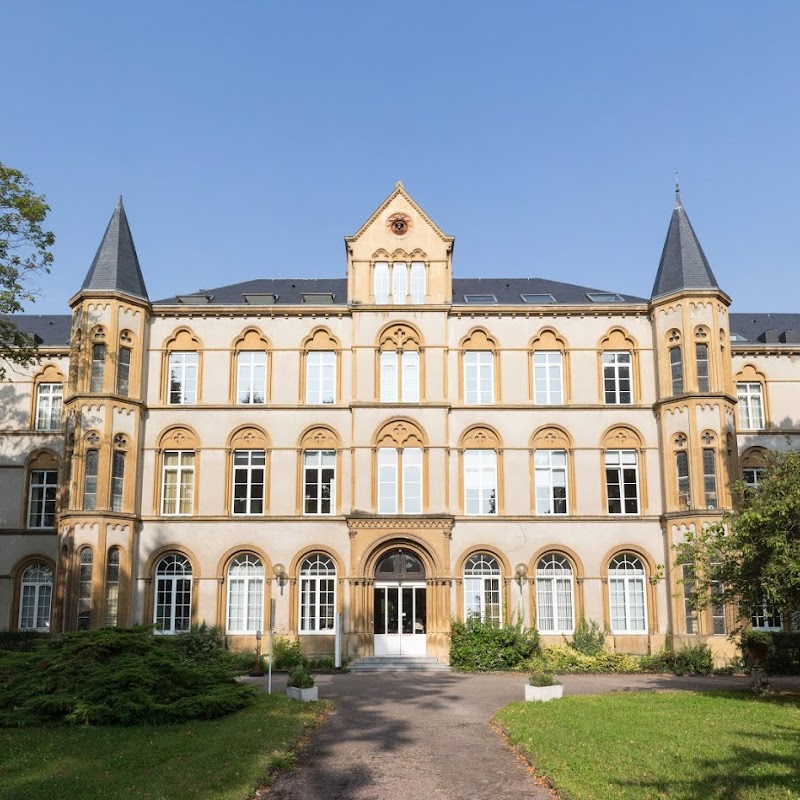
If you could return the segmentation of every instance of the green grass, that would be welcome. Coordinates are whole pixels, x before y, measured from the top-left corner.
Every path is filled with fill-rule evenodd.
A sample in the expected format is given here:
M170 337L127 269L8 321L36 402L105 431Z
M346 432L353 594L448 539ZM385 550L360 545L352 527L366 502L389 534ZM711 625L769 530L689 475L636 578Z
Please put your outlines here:
M764 699L745 693L708 693L668 692L566 697L550 703L516 703L501 709L496 718L513 742L529 757L537 772L549 778L561 797L573 800L639 800L661 798L680 800L783 800L800 797L800 696Z
M282 696L259 694L251 707L221 719L190 722L171 726L97 727L54 726L42 728L0 729L0 800L106 800L125 797L142 800L244 800L272 769L290 766L293 761L292 750L306 729L310 727L323 704L301 704Z

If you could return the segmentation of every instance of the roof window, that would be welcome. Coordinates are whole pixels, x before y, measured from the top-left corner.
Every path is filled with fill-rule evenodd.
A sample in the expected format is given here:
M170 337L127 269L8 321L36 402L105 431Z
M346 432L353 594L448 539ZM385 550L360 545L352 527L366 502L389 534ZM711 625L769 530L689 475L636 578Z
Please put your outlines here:
M209 294L195 293L197 294L183 295L178 295L176 296L179 303L197 305L210 303L214 296Z
M497 297L493 294L464 294L464 302L470 304L484 304L497 303Z
M619 294L613 293L606 293L598 292L596 293L587 293L587 296L591 302L598 303L605 303L622 302L623 298Z
M252 305L272 305L276 303L278 296L272 293L243 293L242 297L247 304Z
M556 301L552 294L543 293L535 294L537 293L520 294L522 302L530 304L544 304L555 303Z
M333 293L302 293L302 303L307 304L324 305L333 304L335 297Z

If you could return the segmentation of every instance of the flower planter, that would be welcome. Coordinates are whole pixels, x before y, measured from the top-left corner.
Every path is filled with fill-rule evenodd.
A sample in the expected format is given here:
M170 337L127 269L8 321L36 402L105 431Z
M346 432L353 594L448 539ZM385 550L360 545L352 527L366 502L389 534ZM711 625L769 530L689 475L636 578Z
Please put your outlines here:
M559 684L550 686L533 686L529 684L525 686L525 701L531 701L546 702L555 699L561 698L563 694L563 685Z
M316 686L308 688L301 688L289 686L286 689L287 696L293 699L299 700L303 702L318 701L318 689Z

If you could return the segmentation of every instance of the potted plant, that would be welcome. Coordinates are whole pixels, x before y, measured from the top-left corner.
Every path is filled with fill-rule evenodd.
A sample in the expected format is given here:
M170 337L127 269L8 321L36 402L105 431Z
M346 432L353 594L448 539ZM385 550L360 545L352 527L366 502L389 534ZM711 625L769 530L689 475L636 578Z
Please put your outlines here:
M767 658L772 640L771 635L765 631L750 628L744 631L741 636L741 650L746 654L751 668L763 669Z
M528 683L525 687L525 700L544 702L562 697L563 693L563 685L549 672L536 671L529 673Z
M298 665L290 672L286 692L288 697L305 702L314 701L318 700L318 691L313 677L304 665Z

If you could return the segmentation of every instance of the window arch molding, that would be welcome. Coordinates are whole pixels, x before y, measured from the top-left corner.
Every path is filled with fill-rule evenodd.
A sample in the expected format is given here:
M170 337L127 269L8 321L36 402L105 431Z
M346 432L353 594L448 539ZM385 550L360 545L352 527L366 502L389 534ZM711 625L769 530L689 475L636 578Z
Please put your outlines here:
M291 630L300 631L300 568L307 559L317 554L329 558L335 566L335 612L343 614L344 590L346 571L345 562L337 551L326 545L316 545L312 544L297 551L293 556L287 568L287 576L289 584L289 626Z
M305 513L304 509L305 485L304 479L306 451L322 452L326 451L334 453L334 482L333 509L330 514L335 514L341 506L342 488L342 440L338 433L332 427L325 425L312 425L305 429L298 438L297 455L296 502L296 514L301 515Z
M53 622L54 616L56 586L55 582L56 570L56 563L50 558L40 554L30 554L17 561L10 571L12 591L8 624L9 630L20 630L20 617L21 595L24 579L29 568L40 565L49 570L51 575L50 592L50 606L47 621L50 631L54 628ZM43 621L36 618L37 622ZM39 626L37 630L43 630Z
M34 374L31 402L30 426L32 430L47 431L61 431L63 426L61 422L63 402L66 398L67 380L63 372L54 363L46 363Z
M671 478L667 495L669 507L679 511L685 511L691 509L695 493L692 486L693 475L697 471L693 468L692 459L692 450L689 446L689 441L687 433L683 431L674 431L670 434L671 452L669 471Z
M458 451L459 465L459 511L464 514L493 515L502 515L504 511L503 443L499 434L493 427L483 424L477 424L467 428L459 439ZM470 511L470 500L467 496L470 485L466 472L477 465L470 463L478 459L477 468L481 470L494 468L494 511L486 510ZM487 488L480 483L479 489L481 493ZM476 453L493 455L471 455ZM481 500L478 504L483 505Z
M422 335L416 326L403 320L385 325L376 336L374 395L376 401L397 403L425 401L425 373L424 341ZM387 367L391 367L391 372L394 376L394 386L389 389L388 396L384 383L387 379ZM406 385L409 380L413 381L413 385Z
M478 326L471 329L459 342L459 390L462 403L473 405L495 405L501 403L501 381L500 354L498 342L483 326ZM490 354L491 358L487 360L491 367L491 382L490 386L491 398L486 400L480 399L480 395L486 387L478 386L479 402L468 403L467 390L467 373L472 367L467 363L469 359L476 357L481 353Z
M115 393L122 397L131 397L136 398L140 397L140 368L141 358L134 358L134 354L137 350L138 344L138 336L129 328L124 328L119 332L117 345L116 356L113 360L115 365L114 386Z
M203 342L189 326L181 326L173 331L162 343L162 356L161 387L160 396L165 404L170 404L171 383L170 378L170 363L173 355L178 353L195 354L196 358L196 388L194 402L186 404L197 404L203 396L202 388L203 384Z
M244 353L264 354L264 377L263 386L253 387L251 394L255 395L257 390L263 390L263 399L260 404L268 404L272 399L272 381L273 365L272 360L273 350L271 342L261 329L255 326L251 326L244 329L231 343L229 402L234 405L240 404L240 365L240 356Z
M511 619L510 615L514 604L510 602L509 593L509 585L513 576L513 568L505 553L494 545L485 543L474 545L463 551L455 563L456 607L456 614L458 619L465 619L466 611L464 588L465 569L470 559L481 554L485 554L493 558L500 567L501 619L503 625L507 625Z
M609 592L609 573L611 562L616 558L627 554L636 558L642 563L644 570L644 592L646 607L646 630L637 632L631 635L645 635L658 629L657 598L657 587L654 578L658 575L656 562L646 550L637 545L629 544L620 544L608 551L602 558L600 576L604 586L603 600L604 623L606 630L613 631L611 621L611 608ZM617 635L627 635L625 631L617 631Z
M327 327L317 326L301 341L300 353L301 357L300 374L299 403L305 405L309 405L307 393L309 381L309 359L311 353L329 352L333 353L334 377L333 384L333 404L338 403L342 395L341 388L341 343Z
M266 629L269 624L269 614L272 585L274 580L273 565L268 555L260 548L252 544L234 546L227 550L219 560L216 567L217 595L217 625L229 635L241 636L254 634L256 632L228 631L228 614L230 570L236 559L242 557L249 556L260 561L264 571L262 589L261 615L262 631Z
M624 405L635 405L641 401L641 374L638 342L624 327L616 326L608 330L606 334L597 343L598 355L598 394L601 403L607 404L604 377L604 357L611 353L629 353L631 374L630 381L631 402Z
M646 514L648 503L647 480L644 443L643 437L636 429L628 425L615 425L607 429L601 439L600 466L600 475L606 476L606 456L609 451L634 451L636 456L638 503L638 515ZM604 508L608 509L609 500L608 493L608 479L602 480Z
M562 392L561 404L569 404L571 400L571 361L568 340L553 327L548 326L539 330L531 339L528 346L529 351L528 362L528 399L536 405L535 354L541 351L560 354L561 362L561 385Z
M529 602L538 629L539 627L539 605L540 601L538 575L539 567L542 562L552 557L561 560L565 560L571 569L571 576L572 630L562 630L558 629L551 632L539 631L548 635L572 634L578 621L584 613L584 606L583 585L585 578L585 571L582 561L575 551L562 545L545 545L534 554L528 565ZM553 606L557 618L557 605Z
M271 484L271 455L272 443L269 434L259 426L247 423L234 429L228 437L226 444L227 458L226 457L224 513L229 514L235 512L233 499L235 492L235 484L240 483L247 487L247 503L252 496L253 479L259 476L252 474L252 469L263 469L263 486L261 490L262 514L268 513ZM240 469L242 481L237 481L237 461L241 457ZM258 451L263 451L263 458L259 455ZM240 453L237 457L237 451L247 451ZM248 511L243 513L260 513Z
M662 373L662 393L666 396L677 396L683 394L687 389L685 361L686 357L684 350L683 337L681 331L677 328L671 328L664 335L664 347L668 358Z
M430 261L425 252L418 248L408 252L402 248L397 248L391 253L380 247L370 258L370 302L379 305L409 305L420 305L425 303L428 297L429 269Z
M491 621L496 622L501 627L507 626L511 619L511 611L513 604L509 595L509 589L512 573L508 560L503 553L493 546L483 546L477 545L464 552L457 562L456 578L457 594L457 608L458 618L466 621L469 612L467 595L471 593L471 604L479 606L482 612L481 617L485 619L489 615L485 609L497 605L496 613L491 614ZM498 573L494 572L490 565L485 563L487 558L496 565ZM469 568L473 567L473 575L466 574ZM492 598L496 588L497 597ZM482 562L487 568L481 569Z
M537 451L563 451L566 459L567 505L566 515L574 515L576 511L576 487L574 457L574 443L570 433L560 426L553 424L541 426L534 431L529 440L529 497L531 513L537 515L537 502L536 455Z
M97 324L92 327L90 332L89 367L89 380L88 391L92 393L101 393L105 390L108 379L107 371L108 350L106 329L103 325Z
M739 429L744 430L756 430L769 428L771 418L769 396L767 390L767 376L753 364L747 363L735 374L734 381L737 391Z
M433 580L437 576L443 575L445 571L440 559L423 537L408 531L399 536L396 532L389 532L385 535L378 538L373 542L371 548L364 553L358 566L359 574L369 579L374 578L378 562L392 551L397 549L408 550L423 564L427 581Z
M198 506L198 493L195 488L200 485L200 462L199 458L200 440L194 429L187 425L175 425L169 427L161 433L157 441L156 458L156 477L154 489L154 513L161 514L167 481L166 468L176 467L180 470L189 469L193 470L193 480L191 484L191 498L189 515L196 513ZM182 498L176 496L176 500L179 506ZM179 453L183 455L177 456L171 455ZM181 487L179 482L176 486Z
M693 352L686 352L686 362L691 356L694 366L693 375L695 388L700 392L706 392L713 391L719 384L716 368L716 364L711 347L712 342L710 329L705 325L696 325L692 332Z
M152 553L147 560L144 570L144 580L147 587L145 595L144 612L144 618L150 622L154 621L155 605L155 593L157 588L156 571L161 561L166 557L172 555L181 556L188 561L191 571L191 589L190 618L192 625L197 618L198 586L201 577L200 564L199 560L191 550L182 545L172 544L163 546Z
M377 430L373 438L372 449L372 504L377 513L423 513L428 507L428 481L429 467L427 434L418 424L408 418L398 417L385 422Z

